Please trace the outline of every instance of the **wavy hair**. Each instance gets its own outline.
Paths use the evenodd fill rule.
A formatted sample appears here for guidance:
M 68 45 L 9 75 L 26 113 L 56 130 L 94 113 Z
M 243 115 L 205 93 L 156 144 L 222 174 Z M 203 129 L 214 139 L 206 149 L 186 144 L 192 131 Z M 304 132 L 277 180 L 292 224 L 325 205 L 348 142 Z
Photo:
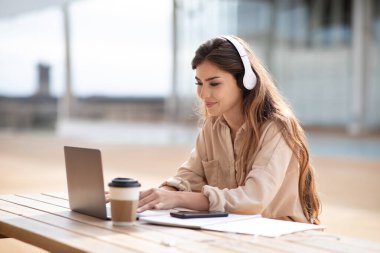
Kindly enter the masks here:
M 268 121 L 273 121 L 277 123 L 286 142 L 296 156 L 298 160 L 300 172 L 299 183 L 299 192 L 300 200 L 303 212 L 309 222 L 315 224 L 320 224 L 319 217 L 321 205 L 316 189 L 314 171 L 309 159 L 309 153 L 306 144 L 306 138 L 302 128 L 289 106 L 281 95 L 265 68 L 255 56 L 247 44 L 242 39 L 235 37 L 243 46 L 247 53 L 253 70 L 257 77 L 257 83 L 253 90 L 247 90 L 243 85 L 242 81 L 244 73 L 244 68 L 240 57 L 236 49 L 230 42 L 223 38 L 214 38 L 207 41 L 199 46 L 192 61 L 192 68 L 196 69 L 198 65 L 205 61 L 209 61 L 221 69 L 228 72 L 234 76 L 240 89 L 242 90 L 243 102 L 243 112 L 247 128 L 247 138 L 244 138 L 239 155 L 240 158 L 237 165 L 246 173 L 251 159 L 257 150 L 263 124 Z M 203 106 L 203 118 L 208 117 L 207 112 Z

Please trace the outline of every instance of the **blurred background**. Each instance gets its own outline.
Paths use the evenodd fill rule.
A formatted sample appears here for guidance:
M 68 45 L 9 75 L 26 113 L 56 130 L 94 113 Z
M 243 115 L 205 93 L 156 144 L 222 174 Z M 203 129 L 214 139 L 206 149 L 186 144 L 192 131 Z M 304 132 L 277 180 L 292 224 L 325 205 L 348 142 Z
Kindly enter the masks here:
M 323 204 L 321 217 L 329 232 L 380 242 L 380 112 L 380 0 L 374 0 L 187 0 L 133 1 L 111 0 L 16 0 L 10 1 L 0 0 L 0 194 L 35 192 L 67 191 L 63 153 L 63 145 L 91 147 L 102 149 L 105 182 L 116 176 L 138 177 L 145 188 L 155 187 L 172 174 L 187 158 L 197 135 L 197 117 L 194 111 L 197 101 L 195 94 L 194 75 L 190 62 L 197 47 L 207 39 L 226 34 L 234 34 L 246 40 L 269 71 L 306 130 L 312 161 L 316 169 L 318 188 Z

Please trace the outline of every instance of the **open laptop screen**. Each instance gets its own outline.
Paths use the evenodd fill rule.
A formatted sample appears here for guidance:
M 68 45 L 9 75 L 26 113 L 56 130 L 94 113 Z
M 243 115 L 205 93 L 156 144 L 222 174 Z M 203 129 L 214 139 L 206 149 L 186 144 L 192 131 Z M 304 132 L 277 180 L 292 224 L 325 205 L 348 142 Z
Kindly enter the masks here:
M 66 169 L 69 202 L 71 210 L 103 219 L 107 219 L 107 214 L 105 202 L 103 172 L 102 167 L 101 154 L 100 150 L 96 149 L 73 147 L 65 146 L 64 150 Z

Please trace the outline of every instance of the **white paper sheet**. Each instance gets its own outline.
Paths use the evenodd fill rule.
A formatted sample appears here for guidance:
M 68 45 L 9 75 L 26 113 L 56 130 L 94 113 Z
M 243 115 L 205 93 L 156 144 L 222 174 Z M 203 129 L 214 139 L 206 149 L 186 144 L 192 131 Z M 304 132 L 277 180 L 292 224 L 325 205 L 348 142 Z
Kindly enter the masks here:
M 321 230 L 325 228 L 324 226 L 297 222 L 278 220 L 274 219 L 260 218 L 255 219 L 250 219 L 239 221 L 234 221 L 228 222 L 221 224 L 214 224 L 210 225 L 202 226 L 202 230 L 203 229 L 218 231 L 238 233 L 255 235 L 259 235 L 269 237 L 276 237 L 287 234 L 303 231 L 314 229 L 318 229 Z
M 153 211 L 145 213 L 145 215 L 140 216 L 140 221 L 145 221 L 154 224 L 169 226 L 173 226 L 189 228 L 201 229 L 217 231 L 235 233 L 265 236 L 268 237 L 276 237 L 287 234 L 314 229 L 321 230 L 325 228 L 324 226 L 297 222 L 286 221 L 273 219 L 263 218 L 259 215 L 241 215 L 231 214 L 227 217 L 201 218 L 183 219 L 172 217 L 170 216 L 169 211 Z

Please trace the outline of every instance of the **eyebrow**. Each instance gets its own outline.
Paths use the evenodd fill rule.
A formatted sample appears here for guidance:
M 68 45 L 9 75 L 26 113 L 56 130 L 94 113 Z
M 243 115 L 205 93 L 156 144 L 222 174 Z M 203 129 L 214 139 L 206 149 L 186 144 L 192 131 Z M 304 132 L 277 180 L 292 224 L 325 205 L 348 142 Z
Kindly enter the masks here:
M 206 81 L 210 81 L 221 77 L 217 76 L 212 76 L 214 77 L 210 77 L 205 80 Z M 201 81 L 196 75 L 195 78 L 197 81 Z

